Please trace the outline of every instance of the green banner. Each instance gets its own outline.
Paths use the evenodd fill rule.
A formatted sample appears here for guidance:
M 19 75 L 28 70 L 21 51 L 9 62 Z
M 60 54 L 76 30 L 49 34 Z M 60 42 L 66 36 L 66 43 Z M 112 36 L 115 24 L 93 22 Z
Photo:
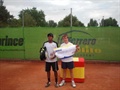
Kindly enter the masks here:
M 27 27 L 22 30 L 22 28 L 0 28 L 0 59 L 23 59 L 27 60 L 28 59 L 35 60 L 39 60 L 39 50 L 44 42 L 47 41 L 47 34 L 50 32 L 54 34 L 54 40 L 58 42 L 60 46 L 61 42 L 62 44 L 62 38 L 61 40 L 62 35 L 66 33 L 69 37 L 69 41 L 80 46 L 80 51 L 75 54 L 75 56 L 79 57 L 83 57 L 87 60 L 97 60 L 116 61 L 120 61 L 120 54 L 119 56 L 120 48 L 120 28 L 118 27 L 99 27 L 91 28 L 93 27 L 88 28 L 82 27 L 84 28 L 79 28 L 73 27 L 73 30 L 69 30 L 69 28 L 58 28 L 38 27 Z M 24 32 L 24 36 L 23 34 Z

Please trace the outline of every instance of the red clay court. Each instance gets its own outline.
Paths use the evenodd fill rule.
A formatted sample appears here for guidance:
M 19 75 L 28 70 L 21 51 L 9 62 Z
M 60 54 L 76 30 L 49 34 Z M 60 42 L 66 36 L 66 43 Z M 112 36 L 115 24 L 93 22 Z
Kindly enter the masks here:
M 44 66 L 44 62 L 40 61 L 0 61 L 0 90 L 120 90 L 120 63 L 114 63 L 94 62 L 86 62 L 85 65 L 85 82 L 83 83 L 76 83 L 77 87 L 75 88 L 71 87 L 71 83 L 69 82 L 66 83 L 65 86 L 56 88 L 54 86 L 54 76 L 52 71 L 51 74 L 51 86 L 47 88 L 45 88 L 45 84 L 47 80 L 46 71 L 45 73 Z M 59 61 L 59 69 L 61 68 L 60 63 Z M 60 75 L 60 70 L 59 73 Z

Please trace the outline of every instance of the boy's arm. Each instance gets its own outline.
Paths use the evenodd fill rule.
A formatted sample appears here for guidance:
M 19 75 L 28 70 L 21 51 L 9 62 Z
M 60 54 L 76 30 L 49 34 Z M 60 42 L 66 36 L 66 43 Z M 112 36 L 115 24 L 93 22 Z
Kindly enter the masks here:
M 80 49 L 79 45 L 76 45 L 76 51 L 75 52 L 79 51 Z
M 49 59 L 53 60 L 55 58 L 56 58 L 55 52 L 53 52 L 54 55 L 55 56 Z M 56 47 L 58 47 L 58 43 L 54 41 L 56 43 Z

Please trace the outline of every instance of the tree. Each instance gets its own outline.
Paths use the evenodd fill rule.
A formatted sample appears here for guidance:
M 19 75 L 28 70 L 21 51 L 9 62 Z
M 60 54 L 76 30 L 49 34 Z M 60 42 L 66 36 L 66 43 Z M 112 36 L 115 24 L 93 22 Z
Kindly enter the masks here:
M 21 24 L 20 20 L 13 18 L 11 19 L 10 19 L 8 24 L 9 24 L 10 27 L 16 27 L 21 26 Z
M 58 23 L 58 27 L 62 27 L 63 25 L 63 20 L 60 20 Z
M 96 20 L 90 19 L 90 22 L 88 23 L 88 27 L 93 26 L 98 26 L 98 24 Z
M 56 27 L 57 26 L 57 22 L 56 24 L 53 20 L 49 20 L 48 22 L 48 26 L 51 27 Z
M 19 18 L 22 19 L 22 13 L 24 10 L 24 13 L 27 13 L 31 15 L 32 18 L 33 16 L 33 18 L 36 22 L 36 26 L 46 26 L 45 15 L 43 11 L 41 11 L 43 10 L 39 11 L 34 7 L 31 9 L 27 9 L 20 11 Z
M 104 19 L 102 19 L 100 23 L 100 27 L 101 25 L 103 28 L 104 24 Z
M 107 19 L 102 19 L 101 22 L 100 26 L 103 26 L 101 27 L 106 26 L 117 26 L 118 28 L 118 25 L 116 19 L 112 19 L 112 17 L 111 17 Z
M 0 6 L 3 6 L 3 0 L 0 0 Z
M 79 26 L 85 27 L 83 23 L 79 21 Z
M 71 22 L 70 20 L 71 16 L 72 15 L 70 15 L 66 16 L 62 21 L 61 19 L 58 23 L 59 28 L 60 26 L 65 27 L 69 27 Z M 72 26 L 84 26 L 84 24 L 79 21 L 76 16 L 72 16 Z
M 5 6 L 0 6 L 0 27 L 8 26 L 8 22 L 12 17 L 13 19 L 13 15 L 10 15 Z
M 36 22 L 30 14 L 26 13 L 24 13 L 24 26 L 31 26 L 29 27 L 33 26 L 36 26 Z

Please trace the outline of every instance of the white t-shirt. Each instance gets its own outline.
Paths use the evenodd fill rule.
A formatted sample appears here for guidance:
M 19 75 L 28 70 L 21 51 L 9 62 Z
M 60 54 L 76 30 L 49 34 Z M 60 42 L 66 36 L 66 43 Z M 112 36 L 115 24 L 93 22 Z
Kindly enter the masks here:
M 49 62 L 56 62 L 57 60 L 57 58 L 55 58 L 51 60 L 50 58 L 54 57 L 55 53 L 54 52 L 54 48 L 57 48 L 57 43 L 53 41 L 54 42 L 50 43 L 48 41 L 44 43 L 44 47 L 46 47 L 46 60 L 44 61 Z
M 62 59 L 62 62 L 69 62 L 73 61 L 73 57 L 69 57 L 69 58 Z M 66 43 L 68 44 L 64 43 L 63 44 L 62 42 L 61 47 L 73 45 L 71 42 Z

